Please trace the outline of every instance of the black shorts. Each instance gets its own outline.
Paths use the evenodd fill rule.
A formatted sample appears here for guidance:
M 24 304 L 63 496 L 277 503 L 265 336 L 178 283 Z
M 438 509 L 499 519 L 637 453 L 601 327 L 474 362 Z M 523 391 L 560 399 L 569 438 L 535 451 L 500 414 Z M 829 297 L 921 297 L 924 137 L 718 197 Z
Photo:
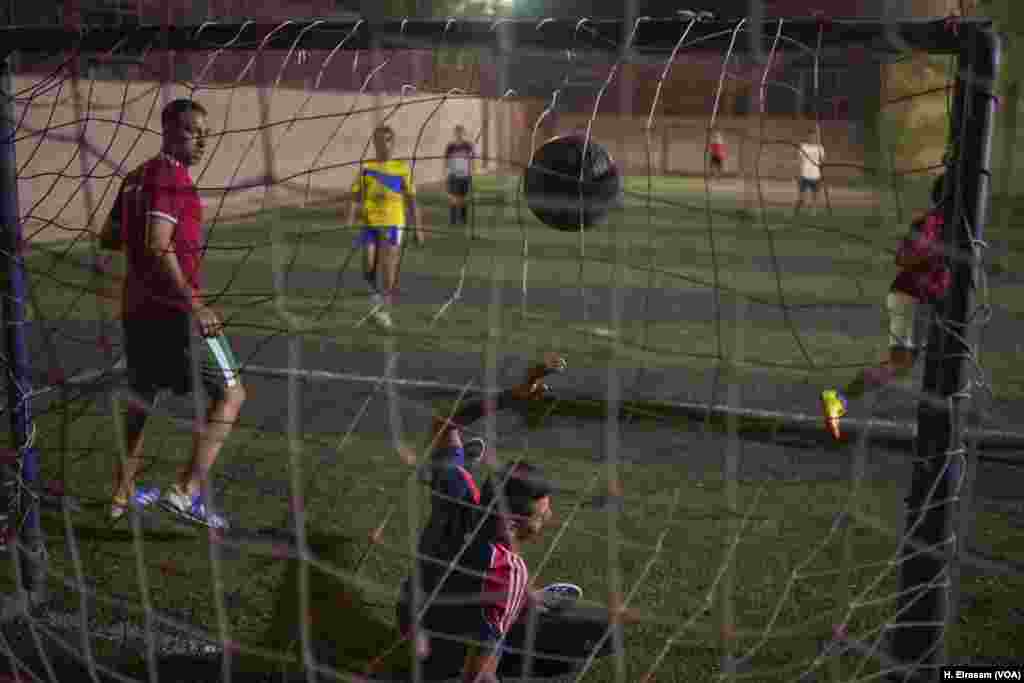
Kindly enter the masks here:
M 498 672 L 499 677 L 523 677 L 527 658 L 534 676 L 547 678 L 565 675 L 577 671 L 590 656 L 604 657 L 613 653 L 614 637 L 603 638 L 610 627 L 607 609 L 574 607 L 565 610 L 539 615 L 532 635 L 524 619 L 518 620 L 509 630 L 501 645 Z M 442 619 L 433 618 L 429 609 L 423 625 L 430 639 L 431 654 L 421 662 L 421 673 L 426 681 L 449 680 L 460 677 L 467 651 L 466 639 L 473 640 L 480 637 L 469 629 L 458 629 L 459 616 L 446 625 Z M 397 609 L 398 624 L 403 635 L 407 635 L 411 619 L 408 581 L 402 584 Z M 469 609 L 470 620 L 479 620 L 478 609 Z M 526 657 L 524 651 L 532 649 L 531 657 Z
M 720 157 L 712 155 L 710 157 L 710 167 L 717 170 L 721 170 L 724 164 L 724 160 Z
M 448 176 L 447 189 L 449 194 L 460 196 L 464 196 L 468 195 L 471 189 L 472 179 L 468 177 Z
M 798 181 L 798 188 L 799 192 L 809 191 L 813 193 L 817 194 L 819 187 L 820 179 L 812 179 L 804 177 L 800 177 Z
M 144 399 L 152 402 L 161 392 L 168 391 L 180 395 L 194 392 L 192 335 L 193 323 L 189 314 L 180 314 L 158 319 L 123 319 L 125 353 L 130 387 Z M 227 338 L 222 334 L 216 337 L 203 338 L 197 345 L 199 373 L 203 387 L 211 399 L 218 400 L 224 397 L 227 388 L 239 383 L 239 367 Z

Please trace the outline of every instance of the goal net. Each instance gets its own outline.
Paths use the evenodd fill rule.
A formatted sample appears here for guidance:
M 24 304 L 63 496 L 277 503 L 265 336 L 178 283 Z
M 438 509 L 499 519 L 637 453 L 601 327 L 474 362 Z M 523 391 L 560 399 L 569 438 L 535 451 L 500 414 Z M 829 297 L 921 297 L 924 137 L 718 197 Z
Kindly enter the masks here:
M 485 456 L 469 468 L 480 485 L 514 461 L 539 465 L 554 486 L 547 530 L 520 548 L 534 588 L 562 581 L 580 586 L 579 617 L 529 612 L 520 641 L 505 631 L 504 678 L 558 675 L 585 681 L 699 680 L 846 681 L 932 676 L 943 663 L 1004 663 L 1023 656 L 1011 621 L 986 619 L 989 605 L 1019 603 L 1021 584 L 1012 504 L 992 503 L 1014 489 L 1014 469 L 996 470 L 994 449 L 1019 446 L 1020 370 L 1012 343 L 1013 271 L 988 280 L 982 258 L 989 242 L 1013 250 L 1004 233 L 986 234 L 994 50 L 984 22 L 948 20 L 894 24 L 809 19 L 721 22 L 693 13 L 631 24 L 592 20 L 215 23 L 186 27 L 8 28 L 1 31 L 10 59 L 6 162 L 14 171 L 1 200 L 22 238 L 7 248 L 8 409 L 13 434 L 5 461 L 11 625 L 24 629 L 0 640 L 13 680 L 203 680 L 420 678 L 434 655 L 460 640 L 471 649 L 478 634 L 432 632 L 406 639 L 394 616 L 401 584 L 417 570 L 418 537 L 439 498 L 422 481 L 432 455 L 431 422 L 516 383 L 548 352 L 568 362 L 544 396 L 464 425 L 462 438 L 486 441 Z M 225 439 L 221 404 L 197 392 L 142 402 L 126 354 L 122 311 L 146 278 L 98 240 L 128 174 L 168 148 L 160 112 L 180 97 L 201 103 L 208 127 L 203 157 L 188 169 L 201 203 L 203 299 L 221 320 L 246 391 L 238 417 Z M 554 230 L 537 219 L 524 198 L 523 175 L 541 144 L 562 135 L 605 148 L 624 181 L 621 200 L 588 230 Z M 198 441 L 224 439 L 203 498 L 231 527 L 210 531 L 154 502 L 112 519 L 112 472 L 128 458 L 125 434 L 142 407 L 147 413 L 136 492 L 178 483 Z M 951 275 L 950 296 L 917 308 L 917 365 L 904 371 L 892 355 L 894 254 L 928 210 L 944 219 L 933 252 Z M 823 425 L 821 395 L 874 368 L 900 371 L 847 405 L 837 441 Z M 397 197 L 401 235 L 365 232 L 365 213 L 382 191 Z M 393 137 L 392 166 L 380 163 L 378 145 L 384 127 Z M 28 607 L 14 598 L 33 575 L 38 589 Z M 436 591 L 418 597 L 424 614 L 446 599 Z M 997 328 L 981 360 L 982 324 Z M 148 362 L 168 342 L 150 334 Z M 935 179 L 944 173 L 946 194 L 930 199 Z M 353 187 L 362 188 L 361 209 L 350 211 Z M 461 554 L 486 531 L 477 524 Z M 364 258 L 379 263 L 371 285 Z M 149 238 L 122 236 L 141 250 Z

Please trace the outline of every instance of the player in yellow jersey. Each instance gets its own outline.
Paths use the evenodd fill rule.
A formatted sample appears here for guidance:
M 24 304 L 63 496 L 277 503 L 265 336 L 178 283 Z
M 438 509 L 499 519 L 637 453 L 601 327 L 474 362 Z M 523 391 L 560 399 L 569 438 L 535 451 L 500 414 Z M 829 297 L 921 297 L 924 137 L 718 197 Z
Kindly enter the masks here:
M 416 202 L 416 192 L 409 164 L 405 161 L 391 158 L 396 136 L 391 127 L 385 125 L 374 129 L 373 138 L 376 158 L 364 161 L 352 185 L 348 224 L 363 226 L 357 241 L 364 251 L 364 277 L 370 288 L 373 301 L 373 317 L 382 327 L 391 327 L 392 323 L 388 309 L 391 305 L 397 289 L 402 235 L 407 223 L 407 212 L 412 214 L 415 239 L 419 245 L 424 241 L 422 217 Z M 383 281 L 378 288 L 378 263 Z

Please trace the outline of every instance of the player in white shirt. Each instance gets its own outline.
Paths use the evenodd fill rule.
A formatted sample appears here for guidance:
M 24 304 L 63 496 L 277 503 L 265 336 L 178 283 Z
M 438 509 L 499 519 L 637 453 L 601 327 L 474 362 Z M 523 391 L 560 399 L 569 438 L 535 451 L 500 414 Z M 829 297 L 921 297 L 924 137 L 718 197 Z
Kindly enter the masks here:
M 822 176 L 821 169 L 825 156 L 824 148 L 817 139 L 815 134 L 810 141 L 799 144 L 798 156 L 800 164 L 800 175 L 798 179 L 798 197 L 795 208 L 795 214 L 799 215 L 809 192 L 816 210 L 818 197 Z

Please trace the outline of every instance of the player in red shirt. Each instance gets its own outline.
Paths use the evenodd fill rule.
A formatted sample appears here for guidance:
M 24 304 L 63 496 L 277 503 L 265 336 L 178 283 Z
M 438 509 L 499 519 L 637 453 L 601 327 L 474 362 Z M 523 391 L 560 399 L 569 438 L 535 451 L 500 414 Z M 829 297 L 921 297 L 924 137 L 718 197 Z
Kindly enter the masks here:
M 862 370 L 843 392 L 831 388 L 822 392 L 821 399 L 826 427 L 835 439 L 841 439 L 840 421 L 847 411 L 848 400 L 859 398 L 869 391 L 877 390 L 897 378 L 905 376 L 912 370 L 925 339 L 928 316 L 932 304 L 946 295 L 951 282 L 951 274 L 945 260 L 943 246 L 944 208 L 944 176 L 939 176 L 932 185 L 932 208 L 922 217 L 912 223 L 910 235 L 903 240 L 897 252 L 896 263 L 901 269 L 891 286 L 886 303 L 889 316 L 890 351 L 887 358 L 878 365 Z
M 123 182 L 100 242 L 106 246 L 125 249 L 127 266 L 123 302 L 123 329 L 128 373 L 135 400 L 128 401 L 125 429 L 126 457 L 115 466 L 113 499 L 110 512 L 112 520 L 120 519 L 129 508 L 148 506 L 159 499 L 163 508 L 189 520 L 220 529 L 229 526 L 223 516 L 212 511 L 204 498 L 207 476 L 238 415 L 245 396 L 237 362 L 217 314 L 205 304 L 202 289 L 201 257 L 204 248 L 201 198 L 187 169 L 202 160 L 207 132 L 205 108 L 190 99 L 178 99 L 165 106 L 161 118 L 163 137 L 161 153 L 130 173 Z M 135 479 L 142 462 L 144 428 L 147 415 L 165 390 L 180 394 L 193 392 L 193 363 L 197 366 L 210 403 L 205 426 L 196 432 L 191 460 L 178 481 L 162 494 L 155 488 L 136 486 Z M 197 327 L 202 339 L 194 354 L 191 343 L 193 326 Z
M 724 137 L 720 131 L 713 131 L 709 145 L 709 167 L 712 177 L 721 177 L 724 172 L 724 166 L 727 156 L 727 150 Z

